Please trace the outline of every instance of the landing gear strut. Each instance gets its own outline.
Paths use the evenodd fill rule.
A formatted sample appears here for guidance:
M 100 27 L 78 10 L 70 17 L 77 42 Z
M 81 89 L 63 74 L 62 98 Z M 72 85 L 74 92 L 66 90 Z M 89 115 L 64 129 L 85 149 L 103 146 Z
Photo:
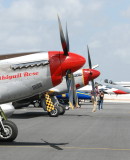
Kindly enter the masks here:
M 46 92 L 45 95 L 45 100 L 46 106 L 45 104 L 45 109 L 48 113 L 50 117 L 57 117 L 59 114 L 59 108 L 55 106 L 49 94 Z
M 14 140 L 17 136 L 18 134 L 18 128 L 17 127 L 12 121 L 8 120 L 7 120 L 6 116 L 1 107 L 0 108 L 0 141 L 5 142 L 10 142 Z

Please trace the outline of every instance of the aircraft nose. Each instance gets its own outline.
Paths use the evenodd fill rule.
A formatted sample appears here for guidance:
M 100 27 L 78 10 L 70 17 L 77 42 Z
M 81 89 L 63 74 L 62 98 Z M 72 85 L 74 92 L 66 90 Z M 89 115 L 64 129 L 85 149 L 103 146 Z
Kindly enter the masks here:
M 100 72 L 98 70 L 90 69 L 84 69 L 82 70 L 83 74 L 83 79 L 84 85 L 87 85 L 89 81 L 90 81 L 96 78 L 100 75 Z
M 74 72 L 78 70 L 86 63 L 86 59 L 82 56 L 74 53 L 69 52 L 69 56 L 64 56 L 62 52 L 60 55 L 61 65 L 62 71 L 62 75 L 65 75 L 67 70 L 71 70 L 71 72 Z
M 100 72 L 97 70 L 91 69 L 91 80 L 92 80 L 96 78 L 100 75 Z

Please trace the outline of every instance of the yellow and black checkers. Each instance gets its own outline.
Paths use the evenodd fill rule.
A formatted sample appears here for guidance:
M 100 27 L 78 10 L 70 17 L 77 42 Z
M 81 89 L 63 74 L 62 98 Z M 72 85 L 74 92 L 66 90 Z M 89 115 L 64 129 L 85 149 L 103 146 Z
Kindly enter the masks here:
M 45 94 L 46 108 L 48 112 L 50 112 L 55 109 L 54 106 L 54 105 L 48 93 Z

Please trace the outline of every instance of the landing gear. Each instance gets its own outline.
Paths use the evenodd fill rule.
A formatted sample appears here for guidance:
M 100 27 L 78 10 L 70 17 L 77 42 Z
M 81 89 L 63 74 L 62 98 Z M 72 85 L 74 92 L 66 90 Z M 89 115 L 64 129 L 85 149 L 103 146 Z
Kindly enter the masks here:
M 50 117 L 57 117 L 58 116 L 60 112 L 60 108 L 56 106 L 55 106 L 54 111 L 53 109 L 50 113 L 49 111 L 48 114 Z
M 40 103 L 43 109 L 49 113 L 47 114 L 51 117 L 56 117 L 60 115 L 63 115 L 64 114 L 66 109 L 65 105 L 60 104 L 55 96 L 50 96 L 47 94 L 46 93 L 47 98 L 45 97 L 46 98 L 42 98 L 41 103 Z
M 14 140 L 17 136 L 18 132 L 17 126 L 11 121 L 7 120 L 2 121 L 3 124 L 1 125 L 0 130 L 0 141 L 6 142 L 10 142 Z
M 47 111 L 49 116 L 52 117 L 56 117 L 60 114 L 60 110 L 58 106 L 55 102 L 55 98 L 52 96 L 51 98 L 50 95 L 47 93 L 45 93 L 45 97 L 43 100 L 42 98 L 41 105 L 45 111 Z
M 1 108 L 0 106 L 0 141 L 5 142 L 11 142 L 12 141 L 17 137 L 18 133 L 18 129 L 16 125 L 11 121 L 7 120 L 7 119 L 2 109 Z

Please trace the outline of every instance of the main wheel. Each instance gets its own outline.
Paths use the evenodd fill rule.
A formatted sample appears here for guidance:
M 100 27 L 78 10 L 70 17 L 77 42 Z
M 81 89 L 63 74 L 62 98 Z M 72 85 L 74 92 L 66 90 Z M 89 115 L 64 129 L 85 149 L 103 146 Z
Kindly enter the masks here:
M 59 103 L 60 115 L 63 115 L 65 113 L 65 109 L 66 110 L 64 105 L 60 104 Z
M 55 109 L 50 112 L 48 112 L 49 116 L 52 117 L 56 117 L 60 114 L 60 110 L 59 107 L 56 106 Z
M 16 125 L 11 121 L 7 120 L 4 120 L 3 123 L 5 129 L 5 133 L 1 127 L 0 130 L 0 141 L 7 142 L 11 142 L 12 141 L 17 137 L 18 133 L 18 129 Z

